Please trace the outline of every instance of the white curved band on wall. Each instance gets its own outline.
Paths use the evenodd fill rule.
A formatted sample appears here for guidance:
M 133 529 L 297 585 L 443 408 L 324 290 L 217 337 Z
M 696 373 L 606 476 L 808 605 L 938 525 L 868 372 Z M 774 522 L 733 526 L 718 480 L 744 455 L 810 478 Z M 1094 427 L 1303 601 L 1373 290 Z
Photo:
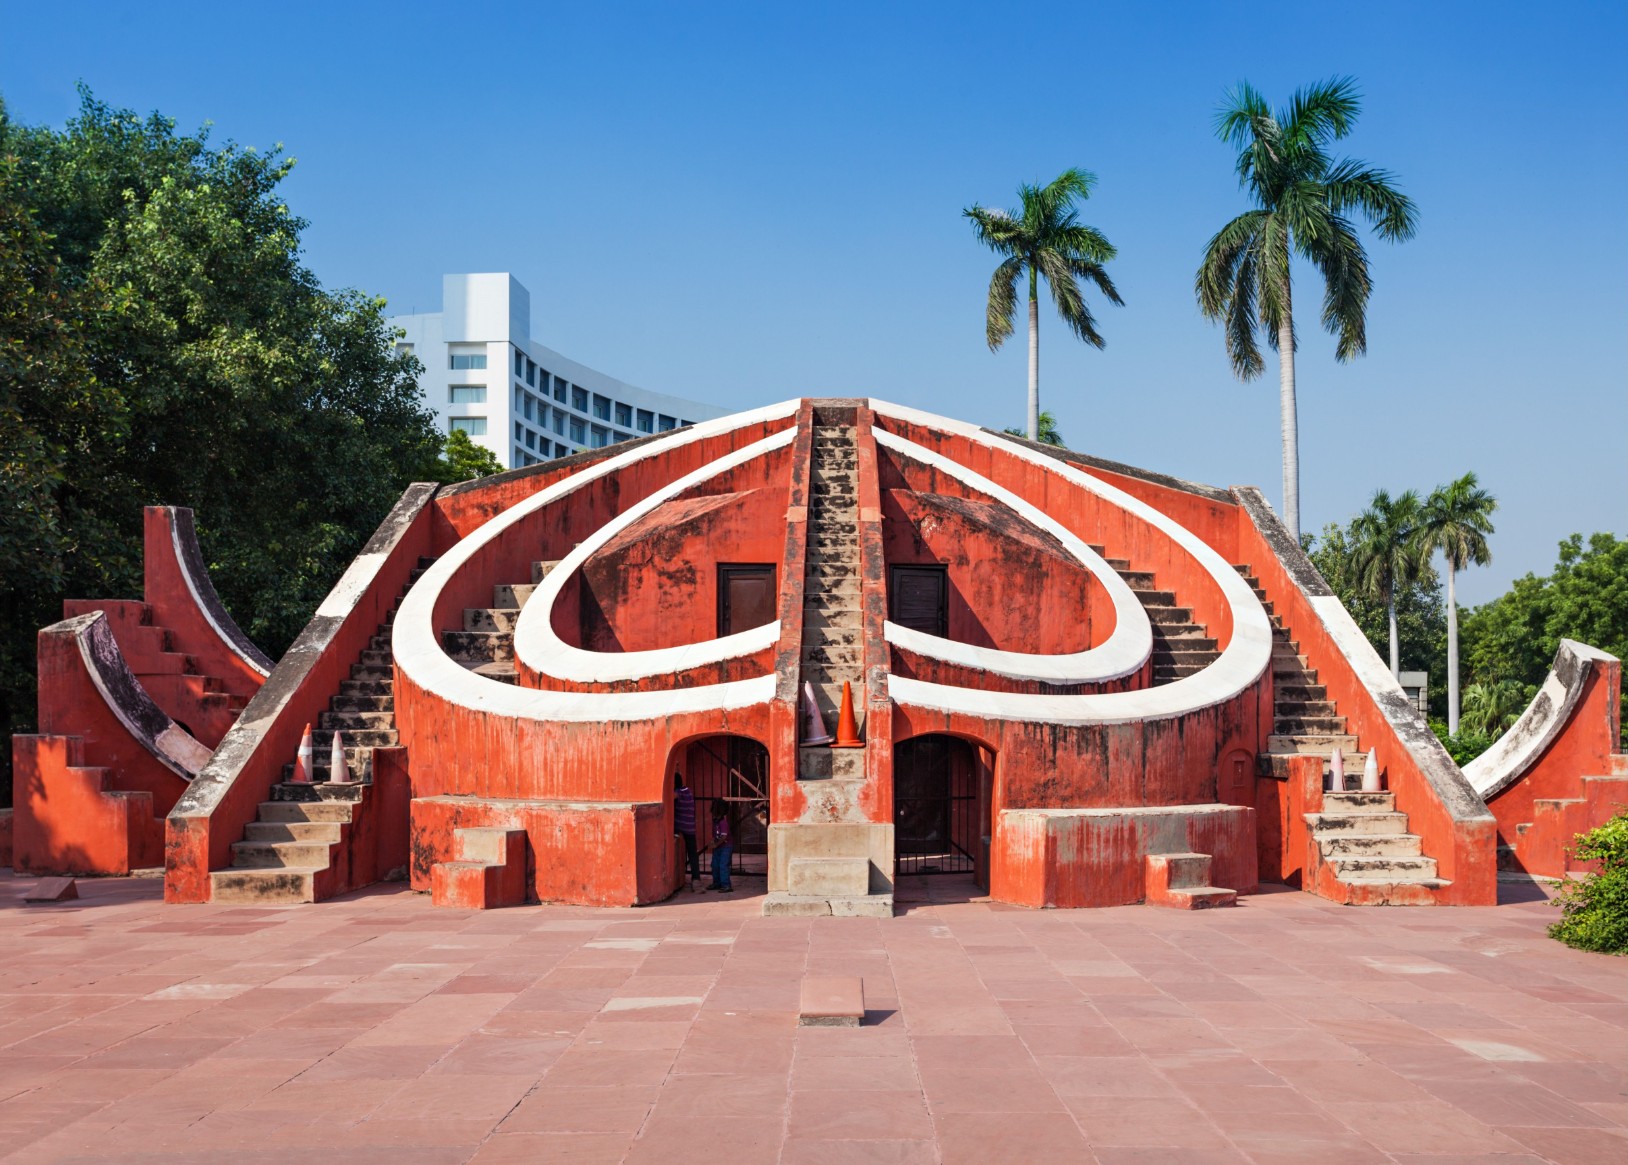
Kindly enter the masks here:
M 1556 658 L 1537 694 L 1518 720 L 1489 749 L 1463 766 L 1463 774 L 1483 800 L 1496 795 L 1520 779 L 1548 748 L 1574 714 L 1594 664 L 1615 662 L 1617 657 L 1578 641 L 1562 638 L 1557 649 Z
M 201 581 L 194 576 L 191 559 L 183 545 L 181 533 L 172 513 L 167 522 L 171 540 L 173 556 L 193 602 L 194 609 L 200 613 L 222 643 L 249 669 L 263 678 L 270 675 L 269 661 L 255 658 L 244 651 L 237 641 L 237 637 L 226 629 L 214 615 L 219 599 L 212 583 L 207 578 Z M 208 597 L 204 592 L 206 586 L 208 590 Z
M 1043 655 L 985 648 L 910 629 L 889 621 L 884 624 L 886 642 L 925 657 L 1009 678 L 1064 684 L 1111 681 L 1138 672 L 1150 657 L 1153 641 L 1148 614 L 1124 580 L 1086 543 L 1040 509 L 979 474 L 905 438 L 875 428 L 873 434 L 878 446 L 910 458 L 987 495 L 1054 539 L 1106 589 L 1115 613 L 1114 631 L 1102 645 L 1075 653 Z
M 599 549 L 636 522 L 683 493 L 722 474 L 790 445 L 798 435 L 793 427 L 721 457 L 671 483 L 624 511 L 580 543 L 549 573 L 522 609 L 514 632 L 516 660 L 552 679 L 583 683 L 600 683 L 644 679 L 723 662 L 775 648 L 782 628 L 779 620 L 730 635 L 672 647 L 624 652 L 601 652 L 582 649 L 563 642 L 553 628 L 553 609 L 564 587 Z
M 447 582 L 479 551 L 527 517 L 571 495 L 588 484 L 644 460 L 659 457 L 695 442 L 756 424 L 793 418 L 801 402 L 793 400 L 695 425 L 587 467 L 505 510 L 459 541 L 409 589 L 394 624 L 393 653 L 396 666 L 419 687 L 458 706 L 502 716 L 575 722 L 655 719 L 688 712 L 730 710 L 768 703 L 774 696 L 775 675 L 664 691 L 632 692 L 566 692 L 521 688 L 484 677 L 464 668 L 445 653 L 434 623 L 434 607 Z
M 1272 639 L 1269 619 L 1254 592 L 1225 559 L 1185 527 L 1135 497 L 1054 458 L 993 436 L 969 424 L 935 416 L 873 398 L 868 404 L 878 415 L 952 434 L 1030 464 L 1104 500 L 1154 528 L 1191 556 L 1216 584 L 1233 617 L 1232 637 L 1217 661 L 1197 673 L 1160 686 L 1132 691 L 1070 695 L 995 692 L 932 683 L 894 675 L 888 678 L 888 693 L 896 703 L 925 710 L 1021 721 L 1081 725 L 1170 718 L 1219 704 L 1240 694 L 1257 681 L 1269 666 Z

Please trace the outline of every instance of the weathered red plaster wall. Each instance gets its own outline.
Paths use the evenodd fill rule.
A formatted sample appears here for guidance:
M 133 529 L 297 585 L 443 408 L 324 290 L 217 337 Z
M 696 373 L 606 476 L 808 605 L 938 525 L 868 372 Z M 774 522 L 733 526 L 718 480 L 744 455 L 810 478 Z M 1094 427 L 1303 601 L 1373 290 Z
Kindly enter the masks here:
M 1592 790 L 1585 788 L 1584 776 L 1613 776 L 1619 763 L 1613 758 L 1619 737 L 1621 663 L 1592 660 L 1580 697 L 1562 728 L 1522 777 L 1486 802 L 1498 823 L 1499 842 L 1513 848 L 1518 865 L 1527 872 L 1548 877 L 1562 877 L 1577 865 L 1567 854 L 1578 832 L 1584 832 L 1608 820 L 1621 796 L 1596 797 L 1603 813 L 1586 810 L 1554 822 L 1539 822 L 1542 815 L 1571 807 L 1538 806 L 1538 802 L 1560 800 L 1584 802 Z M 1615 792 L 1628 794 L 1628 785 Z M 1521 825 L 1536 826 L 1523 832 Z
M 907 488 L 891 488 L 880 494 L 886 565 L 944 565 L 948 587 L 948 639 L 981 647 L 1036 654 L 1070 654 L 1088 649 L 1107 638 L 1095 628 L 1096 597 L 1102 597 L 1108 633 L 1114 622 L 1101 585 L 1057 544 L 1001 505 L 954 496 L 915 493 Z M 886 466 L 893 459 L 881 452 L 878 459 Z
M 579 576 L 581 637 L 564 639 L 595 651 L 639 651 L 707 641 L 718 636 L 718 565 L 723 564 L 769 564 L 778 568 L 783 551 L 787 494 L 784 477 L 790 457 L 774 458 L 778 484 L 750 487 L 771 467 L 760 462 L 729 475 L 730 482 L 745 487 L 739 490 L 683 499 L 661 508 L 589 559 Z
M 148 790 L 115 789 L 110 769 L 86 764 L 81 737 L 43 734 L 12 737 L 15 818 L 12 861 L 18 873 L 78 875 L 127 875 L 131 870 L 157 866 L 162 858 L 162 818 L 154 815 L 154 798 Z

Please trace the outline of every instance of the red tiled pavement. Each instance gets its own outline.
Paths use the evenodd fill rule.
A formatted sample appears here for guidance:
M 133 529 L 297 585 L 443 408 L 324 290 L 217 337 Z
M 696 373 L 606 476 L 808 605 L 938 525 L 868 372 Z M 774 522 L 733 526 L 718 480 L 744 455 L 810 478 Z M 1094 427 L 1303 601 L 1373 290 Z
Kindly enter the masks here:
M 387 886 L 311 908 L 163 907 L 156 880 L 82 880 L 78 902 L 23 906 L 28 880 L 0 873 L 0 1160 L 7 1162 L 282 1162 L 294 1158 L 404 1165 L 599 1162 L 861 1165 L 1229 1163 L 1347 1165 L 1624 1165 L 1628 1153 L 1628 962 L 1566 950 L 1543 935 L 1553 910 L 1534 900 L 1485 909 L 1351 909 L 1290 892 L 1262 893 L 1227 911 L 1021 911 L 973 899 L 967 883 L 941 878 L 903 886 L 895 919 L 762 919 L 752 892 L 725 899 L 688 895 L 643 911 L 529 907 L 484 913 L 434 910 L 425 897 Z M 863 977 L 868 1021 L 859 1029 L 797 1027 L 798 984 L 806 977 Z

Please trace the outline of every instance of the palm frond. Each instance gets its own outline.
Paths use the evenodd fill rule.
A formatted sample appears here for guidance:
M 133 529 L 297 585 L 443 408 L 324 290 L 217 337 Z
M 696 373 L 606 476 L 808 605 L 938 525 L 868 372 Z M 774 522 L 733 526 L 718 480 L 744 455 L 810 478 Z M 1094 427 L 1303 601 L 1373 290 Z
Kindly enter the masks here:
M 1479 486 L 1476 474 L 1472 472 L 1434 490 L 1424 504 L 1418 535 L 1420 552 L 1425 555 L 1441 550 L 1454 570 L 1460 570 L 1471 564 L 1485 565 L 1491 562 L 1491 553 L 1485 537 L 1495 532 L 1491 518 L 1498 505 L 1495 497 Z
M 1357 210 L 1374 225 L 1381 237 L 1389 241 L 1402 241 L 1413 237 L 1417 229 L 1417 210 L 1412 200 L 1395 188 L 1396 177 L 1391 172 L 1367 167 L 1364 162 L 1346 159 L 1331 166 L 1324 178 L 1329 205 L 1335 213 Z
M 986 308 L 986 342 L 992 351 L 998 349 L 1014 332 L 1017 301 L 1017 281 L 1026 266 L 1025 260 L 1019 256 L 1012 256 L 998 265 L 991 279 Z
M 996 208 L 991 209 L 976 204 L 963 210 L 963 216 L 971 220 L 979 241 L 998 253 L 1011 255 L 1017 251 L 1022 237 L 1021 224 L 1010 212 Z
M 1037 255 L 1038 270 L 1045 278 L 1059 315 L 1078 339 L 1100 349 L 1106 343 L 1096 329 L 1094 318 L 1082 294 L 1073 270 L 1067 260 L 1055 251 L 1046 250 Z
M 1050 246 L 1067 256 L 1097 263 L 1106 263 L 1117 256 L 1117 251 L 1102 232 L 1096 228 L 1070 221 L 1053 232 L 1048 240 Z
M 1292 324 L 1292 305 L 1290 259 L 1290 236 L 1288 226 L 1279 215 L 1273 214 L 1267 218 L 1255 248 L 1255 272 L 1260 319 L 1269 343 L 1274 349 L 1279 348 L 1279 331 L 1286 320 Z
M 1257 267 L 1258 239 L 1242 251 L 1234 268 L 1232 283 L 1226 294 L 1226 326 L 1225 335 L 1226 349 L 1236 375 L 1245 382 L 1258 376 L 1264 371 L 1264 361 L 1257 342 L 1258 321 L 1256 299 L 1259 282 Z
M 1336 358 L 1343 362 L 1364 354 L 1366 350 L 1365 321 L 1366 307 L 1371 291 L 1366 253 L 1356 232 L 1348 221 L 1337 215 L 1329 215 L 1328 220 L 1329 233 L 1308 256 L 1323 275 L 1324 291 L 1321 321 L 1325 329 L 1337 337 Z
M 1360 110 L 1361 95 L 1352 77 L 1337 77 L 1297 90 L 1278 119 L 1286 142 L 1294 149 L 1304 145 L 1320 146 L 1326 140 L 1343 138 L 1349 133 Z
M 1195 278 L 1195 292 L 1202 312 L 1208 319 L 1219 320 L 1226 312 L 1228 299 L 1240 257 L 1254 242 L 1268 214 L 1262 210 L 1253 210 L 1236 217 L 1215 234 L 1206 246 L 1204 255 Z

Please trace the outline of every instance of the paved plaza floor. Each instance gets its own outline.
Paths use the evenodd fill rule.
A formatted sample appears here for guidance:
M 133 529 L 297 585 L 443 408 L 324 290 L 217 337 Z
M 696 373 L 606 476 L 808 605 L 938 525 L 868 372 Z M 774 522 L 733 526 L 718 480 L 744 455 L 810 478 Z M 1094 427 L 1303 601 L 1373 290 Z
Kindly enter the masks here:
M 1282 889 L 1243 899 L 1236 909 L 1189 913 L 1151 908 L 1034 912 L 978 901 L 969 882 L 940 877 L 903 885 L 894 919 L 763 919 L 750 881 L 733 897 L 684 894 L 664 905 L 629 911 L 535 906 L 482 913 L 433 909 L 426 897 L 388 886 L 313 907 L 164 907 L 156 879 L 81 881 L 79 902 L 23 906 L 31 881 L 0 873 L 0 1159 L 9 1162 L 364 1161 L 386 1163 L 602 1162 L 818 1165 L 1250 1162 L 1623 1165 L 1628 1159 L 1628 960 L 1571 952 L 1543 935 L 1555 910 L 1519 886 L 1499 908 L 1345 908 Z M 797 1027 L 798 984 L 807 976 L 862 976 L 869 1012 L 861 1029 Z

